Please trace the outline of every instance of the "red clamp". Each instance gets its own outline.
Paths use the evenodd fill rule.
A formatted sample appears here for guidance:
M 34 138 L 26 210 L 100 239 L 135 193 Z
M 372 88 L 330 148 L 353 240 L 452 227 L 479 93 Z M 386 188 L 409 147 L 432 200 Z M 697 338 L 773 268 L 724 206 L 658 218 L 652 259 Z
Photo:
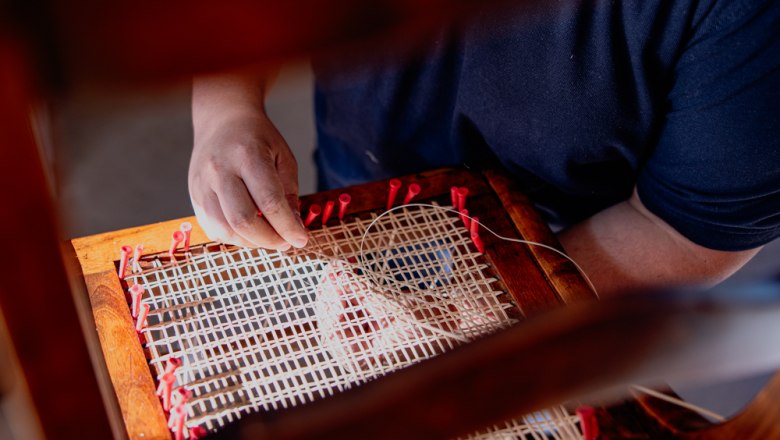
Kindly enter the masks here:
M 331 215 L 335 204 L 334 202 L 330 200 L 326 202 L 323 212 L 322 222 L 323 226 L 325 226 Z
M 171 258 L 175 258 L 174 255 L 179 245 L 183 242 L 184 238 L 184 234 L 179 229 L 172 234 L 171 244 L 168 253 Z
M 468 196 L 469 192 L 468 188 L 464 187 L 460 187 L 457 191 L 457 208 L 458 212 L 463 211 L 461 210 L 465 209 L 467 196 Z
M 403 204 L 407 204 L 411 202 L 412 199 L 420 193 L 421 189 L 420 185 L 415 183 L 413 183 L 409 185 L 406 195 L 403 201 Z
M 131 297 L 131 314 L 133 318 L 137 318 L 139 316 L 141 303 L 139 303 L 145 291 L 144 287 L 139 284 L 135 284 L 129 289 Z
M 183 241 L 183 250 L 185 253 L 189 251 L 190 246 L 191 234 L 193 226 L 190 222 L 183 222 L 180 226 L 180 231 L 184 234 Z
M 169 418 L 168 423 L 174 432 L 174 436 L 175 440 L 183 440 L 186 427 L 187 414 L 185 405 L 176 406 L 171 409 Z
M 162 406 L 165 411 L 170 411 L 171 407 L 171 401 L 172 395 L 173 385 L 175 381 L 175 376 L 172 372 L 163 374 L 159 385 L 157 389 L 157 394 L 162 400 Z
M 130 256 L 133 251 L 132 247 L 124 245 L 120 249 L 120 260 L 118 272 L 118 276 L 120 280 L 123 280 L 125 277 L 127 265 Z
M 589 406 L 584 406 L 577 408 L 576 413 L 578 417 L 584 440 L 596 440 L 599 435 L 599 431 L 598 420 L 596 416 L 596 412 L 594 408 Z
M 344 215 L 345 216 L 348 205 L 351 203 L 351 196 L 348 194 L 344 193 L 339 196 L 339 212 L 338 214 L 339 220 L 343 220 Z
M 312 204 L 309 208 L 309 210 L 306 219 L 303 226 L 307 227 L 321 214 L 322 210 L 322 208 L 317 204 Z
M 134 251 L 133 255 L 133 259 L 132 268 L 133 272 L 141 272 L 140 259 L 143 254 L 143 244 L 137 244 Z
M 172 357 L 168 359 L 166 363 L 166 367 L 163 373 L 164 374 L 170 373 L 174 373 L 182 364 L 182 362 L 180 358 Z
M 470 232 L 470 220 L 469 213 L 467 209 L 464 209 L 460 211 L 460 218 L 468 232 L 469 230 Z
M 139 333 L 143 330 L 146 325 L 147 316 L 150 310 L 150 306 L 148 304 L 142 303 L 140 306 L 138 317 L 136 323 L 136 329 Z
M 471 238 L 480 253 L 484 253 L 485 249 L 484 243 L 480 238 L 478 229 L 479 227 L 479 221 L 478 217 L 472 217 L 470 224 L 470 232 Z
M 175 408 L 184 407 L 186 403 L 190 398 L 192 394 L 190 390 L 180 386 L 173 390 L 171 401 L 172 406 L 175 410 Z
M 202 438 L 206 436 L 208 432 L 205 428 L 198 426 L 194 426 L 196 427 L 189 428 L 188 432 L 191 440 L 197 440 Z
M 391 179 L 389 182 L 389 190 L 388 197 L 386 205 L 386 210 L 390 210 L 394 203 L 398 192 L 402 184 L 402 182 L 398 179 Z
M 458 191 L 459 187 L 454 186 L 450 188 L 451 201 L 453 209 L 460 211 L 458 208 Z

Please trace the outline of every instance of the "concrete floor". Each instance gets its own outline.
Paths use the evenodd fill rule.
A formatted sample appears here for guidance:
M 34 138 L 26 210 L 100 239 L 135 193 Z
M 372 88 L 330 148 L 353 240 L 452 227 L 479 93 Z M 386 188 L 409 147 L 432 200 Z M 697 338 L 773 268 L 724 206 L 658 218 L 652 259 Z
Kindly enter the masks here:
M 188 83 L 161 89 L 122 92 L 105 95 L 92 91 L 80 90 L 60 107 L 56 117 L 60 148 L 57 155 L 57 178 L 59 185 L 59 202 L 67 236 L 74 237 L 185 216 L 192 213 L 187 190 L 187 169 L 192 140 L 190 112 L 190 87 Z M 314 192 L 315 174 L 311 157 L 315 141 L 313 126 L 311 73 L 306 65 L 296 65 L 285 70 L 269 98 L 269 113 L 299 159 L 302 194 Z M 735 382 L 682 391 L 685 396 L 723 414 L 732 414 L 751 398 L 767 379 L 763 377 L 744 378 Z M 766 247 L 758 257 L 735 276 L 734 280 L 752 279 L 780 272 L 780 241 Z

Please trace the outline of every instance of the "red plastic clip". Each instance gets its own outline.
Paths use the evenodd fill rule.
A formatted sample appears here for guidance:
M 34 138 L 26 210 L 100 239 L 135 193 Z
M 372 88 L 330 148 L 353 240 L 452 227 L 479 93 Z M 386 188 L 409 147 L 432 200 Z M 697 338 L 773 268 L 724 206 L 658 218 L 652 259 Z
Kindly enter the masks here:
M 172 235 L 171 244 L 169 250 L 169 256 L 173 258 L 174 258 L 174 254 L 179 245 L 184 239 L 184 235 L 181 231 L 177 230 Z
M 170 411 L 171 407 L 171 399 L 172 395 L 173 385 L 175 381 L 175 377 L 173 373 L 167 373 L 163 375 L 157 390 L 157 395 L 161 397 L 163 409 L 166 411 Z
M 343 218 L 346 213 L 347 208 L 351 201 L 351 196 L 348 194 L 344 193 L 339 196 L 339 220 L 343 220 Z
M 173 393 L 171 401 L 173 407 L 179 407 L 185 405 L 190 398 L 192 394 L 190 390 L 184 387 L 180 386 L 173 390 Z
M 583 406 L 576 409 L 576 413 L 579 419 L 584 440 L 597 440 L 599 433 L 598 418 L 597 420 L 595 409 L 589 406 Z
M 331 215 L 335 204 L 333 201 L 328 200 L 325 205 L 323 212 L 322 222 L 323 226 L 325 226 Z
M 402 182 L 398 179 L 391 179 L 389 182 L 389 190 L 387 202 L 386 206 L 386 210 L 390 210 L 394 203 L 398 192 L 402 184 Z
M 170 373 L 174 373 L 182 364 L 182 362 L 180 358 L 172 357 L 168 359 L 166 363 L 166 367 L 163 373 L 164 374 Z
M 189 251 L 190 246 L 191 234 L 193 226 L 190 222 L 183 222 L 180 226 L 180 230 L 184 235 L 183 246 L 183 250 L 185 253 Z
M 143 254 L 143 244 L 139 244 L 135 246 L 135 247 L 133 255 L 133 259 L 132 268 L 133 272 L 141 272 L 140 259 Z
M 420 193 L 421 189 L 420 185 L 415 183 L 411 183 L 413 184 L 410 184 L 405 197 L 403 201 L 403 204 L 407 204 L 411 202 L 412 199 Z
M 140 304 L 140 308 L 137 319 L 136 324 L 136 329 L 139 333 L 143 330 L 146 325 L 147 316 L 150 310 L 150 306 L 145 303 Z
M 139 315 L 141 302 L 140 301 L 145 291 L 144 287 L 139 284 L 135 284 L 130 288 L 131 302 L 131 314 L 133 318 L 137 318 Z
M 478 217 L 472 217 L 470 224 L 470 232 L 471 238 L 480 253 L 484 253 L 485 248 L 484 243 L 480 238 L 478 229 L 479 227 L 479 221 Z
M 207 432 L 207 430 L 199 426 L 194 426 L 196 427 L 189 428 L 189 435 L 191 440 L 197 440 L 202 438 L 206 436 Z
M 458 203 L 457 209 L 459 212 L 465 209 L 466 203 L 466 199 L 469 193 L 469 192 L 468 188 L 464 187 L 460 187 L 457 191 L 457 205 Z
M 174 432 L 174 436 L 175 440 L 184 440 L 184 432 L 186 429 L 186 424 L 187 414 L 186 409 L 183 405 L 174 407 L 171 411 L 168 423 Z
M 458 208 L 458 191 L 459 187 L 454 186 L 450 188 L 450 190 L 452 205 L 453 209 L 455 209 L 459 211 Z
M 484 254 L 485 250 L 484 242 L 483 242 L 479 236 L 475 237 L 471 237 L 474 244 L 479 252 Z
M 120 260 L 118 274 L 119 279 L 121 280 L 125 279 L 126 269 L 129 258 L 133 251 L 132 247 L 124 245 L 120 249 Z
M 466 229 L 470 231 L 470 220 L 469 213 L 467 209 L 464 209 L 460 211 L 460 217 Z
M 316 218 L 316 217 L 320 215 L 322 211 L 322 208 L 317 204 L 314 204 L 310 205 L 309 210 L 304 224 L 307 228 Z
M 192 397 L 192 393 L 189 389 L 182 387 L 177 387 L 174 391 L 173 397 L 172 398 L 172 402 L 174 406 L 180 406 L 185 404 Z

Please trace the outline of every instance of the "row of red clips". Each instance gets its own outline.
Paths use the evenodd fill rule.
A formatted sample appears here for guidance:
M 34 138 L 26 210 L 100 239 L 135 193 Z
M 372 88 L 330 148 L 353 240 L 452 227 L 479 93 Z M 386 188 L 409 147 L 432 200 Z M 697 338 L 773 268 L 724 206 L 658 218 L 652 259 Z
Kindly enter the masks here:
M 186 403 L 191 398 L 192 394 L 190 390 L 182 386 L 174 388 L 176 370 L 183 364 L 180 358 L 169 358 L 165 369 L 160 377 L 159 384 L 155 394 L 161 399 L 163 410 L 169 415 L 168 422 L 168 426 L 173 430 L 175 440 L 179 440 L 184 439 L 184 432 L 188 431 L 188 438 L 193 439 L 197 439 L 203 437 L 207 432 L 201 427 L 186 428 L 186 423 L 188 415 L 186 409 Z
M 185 439 L 185 430 L 191 440 L 203 437 L 207 432 L 201 427 L 186 428 L 187 415 L 186 404 L 191 396 L 191 391 L 184 387 L 174 387 L 175 379 L 175 371 L 183 364 L 180 358 L 171 358 L 167 361 L 165 370 L 160 377 L 156 393 L 160 398 L 163 409 L 168 415 L 168 426 L 173 430 L 175 440 Z M 146 291 L 143 285 L 136 283 L 129 288 L 131 317 L 135 320 L 135 328 L 143 344 L 144 339 L 142 332 L 147 324 L 147 318 L 150 311 L 150 305 L 141 301 Z M 126 245 L 121 247 L 118 275 L 121 280 L 125 279 L 131 254 L 132 258 L 131 270 L 139 273 L 142 269 L 139 263 L 145 249 L 141 243 L 134 248 Z M 175 261 L 175 254 L 180 248 L 185 253 L 189 252 L 191 236 L 193 225 L 189 222 L 183 222 L 178 229 L 172 234 L 171 243 L 167 254 Z
M 331 217 L 335 205 L 335 201 L 328 200 L 325 205 L 324 210 L 319 204 L 311 204 L 304 222 L 304 227 L 309 227 L 320 214 L 322 214 L 322 225 L 325 226 Z M 342 221 L 347 211 L 347 208 L 351 202 L 352 198 L 349 194 L 343 193 L 338 197 L 339 206 L 338 217 L 339 221 Z
M 391 179 L 389 182 L 389 188 L 386 206 L 386 210 L 390 210 L 393 206 L 398 193 L 403 183 L 398 179 Z M 417 196 L 421 191 L 420 185 L 416 183 L 411 183 L 408 188 L 405 196 L 401 204 L 404 205 L 409 204 L 415 196 Z
M 124 280 L 126 276 L 128 264 L 131 256 L 133 261 L 131 266 L 132 272 L 140 272 L 141 268 L 139 263 L 144 251 L 143 244 L 139 244 L 134 247 L 126 245 L 120 247 L 120 259 L 118 271 L 118 276 L 120 280 Z M 175 231 L 172 235 L 171 243 L 167 254 L 173 259 L 180 246 L 185 253 L 189 252 L 190 246 L 191 236 L 193 225 L 189 222 L 183 222 L 180 226 L 179 230 Z
M 479 235 L 479 217 L 470 217 L 468 209 L 466 207 L 466 202 L 469 192 L 468 188 L 464 187 L 458 187 L 454 186 L 450 188 L 451 201 L 453 209 L 459 213 L 462 222 L 467 230 L 469 231 L 472 241 L 480 253 L 484 253 L 485 249 L 484 243 Z

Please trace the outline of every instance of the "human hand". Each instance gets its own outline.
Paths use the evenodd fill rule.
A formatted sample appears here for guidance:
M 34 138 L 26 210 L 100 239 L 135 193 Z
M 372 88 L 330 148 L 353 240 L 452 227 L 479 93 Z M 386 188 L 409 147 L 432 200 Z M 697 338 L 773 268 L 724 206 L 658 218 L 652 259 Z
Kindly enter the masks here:
M 281 135 L 263 111 L 244 110 L 215 116 L 206 123 L 196 124 L 193 150 L 189 171 L 189 193 L 198 222 L 210 239 L 236 245 L 285 250 L 291 246 L 304 247 L 308 238 L 300 218 L 298 207 L 298 191 L 297 162 Z

